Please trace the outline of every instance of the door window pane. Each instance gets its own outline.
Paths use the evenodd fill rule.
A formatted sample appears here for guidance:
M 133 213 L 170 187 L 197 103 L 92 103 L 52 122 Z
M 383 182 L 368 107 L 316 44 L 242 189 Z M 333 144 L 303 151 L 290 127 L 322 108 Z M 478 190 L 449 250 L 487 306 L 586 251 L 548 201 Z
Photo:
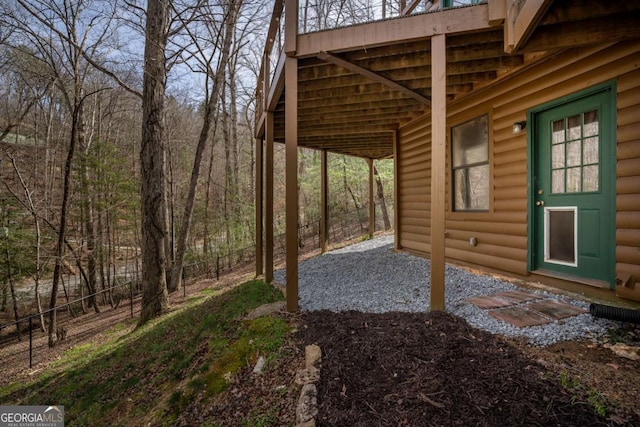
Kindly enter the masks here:
M 599 161 L 599 141 L 598 137 L 592 137 L 584 140 L 583 145 L 583 164 L 597 164 Z
M 583 192 L 594 192 L 599 190 L 599 121 L 598 110 L 593 110 L 551 122 L 551 192 L 557 194 Z
M 565 169 L 561 169 L 552 171 L 552 193 L 565 193 Z
M 583 187 L 582 191 L 588 192 L 593 191 L 597 191 L 599 186 L 598 176 L 599 172 L 599 169 L 597 165 L 592 166 L 587 166 L 583 168 Z
M 568 140 L 573 140 L 581 138 L 581 123 L 580 116 L 578 115 L 567 118 L 567 122 L 568 132 L 567 131 L 568 137 L 567 135 Z
M 597 135 L 599 134 L 598 110 L 594 110 L 584 113 L 584 125 L 583 134 L 585 138 L 590 136 Z
M 581 164 L 580 140 L 567 143 L 567 166 L 571 167 L 572 166 L 576 166 Z
M 565 149 L 564 144 L 561 144 L 552 146 L 552 169 L 565 168 Z
M 581 182 L 581 168 L 571 168 L 566 170 L 566 192 L 569 193 L 580 192 L 581 190 L 580 186 Z
M 557 120 L 559 121 L 554 121 L 552 124 L 552 144 L 555 144 L 560 143 L 565 141 L 564 122 L 564 120 Z

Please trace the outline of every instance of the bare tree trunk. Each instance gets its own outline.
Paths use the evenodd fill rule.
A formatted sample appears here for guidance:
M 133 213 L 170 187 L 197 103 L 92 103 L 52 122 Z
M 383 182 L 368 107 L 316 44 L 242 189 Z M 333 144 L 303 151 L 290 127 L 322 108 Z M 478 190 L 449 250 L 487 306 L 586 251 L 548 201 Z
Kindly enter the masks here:
M 230 220 L 233 216 L 230 211 L 231 210 L 229 197 L 232 192 L 232 177 L 231 156 L 229 144 L 230 135 L 229 126 L 229 116 L 226 103 L 226 84 L 222 89 L 222 97 L 221 101 L 222 113 L 222 123 L 223 141 L 225 156 L 225 173 L 224 204 L 225 235 L 225 239 L 227 244 L 227 248 L 231 248 L 232 237 L 231 224 Z
M 38 313 L 40 317 L 40 329 L 45 333 L 44 324 L 45 326 L 41 300 L 39 292 L 39 281 L 41 273 L 41 228 L 40 223 L 31 194 L 13 157 L 10 157 L 14 171 L 23 189 L 25 197 L 24 205 L 29 211 L 34 221 L 36 236 L 35 273 L 34 275 L 35 291 L 35 297 Z
M 77 122 L 78 148 L 81 153 L 81 159 L 80 166 L 81 170 L 80 179 L 80 183 L 82 187 L 82 197 L 84 200 L 83 213 L 86 236 L 86 247 L 87 265 L 88 273 L 86 282 L 89 295 L 88 301 L 96 313 L 100 312 L 96 299 L 97 266 L 95 254 L 96 246 L 96 235 L 94 227 L 94 206 L 93 193 L 90 187 L 89 180 L 89 168 L 88 164 L 89 148 L 85 132 L 84 113 L 84 109 L 82 105 L 78 106 Z
M 379 174 L 377 169 L 374 164 L 373 171 L 376 178 L 377 194 L 378 198 L 380 202 L 382 214 L 384 225 L 385 230 L 390 230 L 391 226 L 390 220 L 386 204 L 384 193 L 383 185 Z
M 212 132 L 212 137 L 213 143 L 210 150 L 209 166 L 206 185 L 205 198 L 205 202 L 203 232 L 203 252 L 206 256 L 209 250 L 210 242 L 209 230 L 210 214 L 210 208 L 213 188 L 213 170 L 215 155 L 214 145 L 215 143 L 215 138 L 217 130 L 217 115 L 218 117 L 217 110 L 214 119 L 214 128 Z
M 142 137 L 140 156 L 141 178 L 142 262 L 142 309 L 139 326 L 168 310 L 169 306 L 166 277 L 166 264 L 165 241 L 167 236 L 166 227 L 166 211 L 164 129 L 164 97 L 166 86 L 166 68 L 165 53 L 170 16 L 170 0 L 149 0 L 147 12 L 144 75 L 143 86 L 143 114 Z
M 170 144 L 167 143 L 166 150 L 168 173 L 166 207 L 167 229 L 168 236 L 165 240 L 165 247 L 166 261 L 167 265 L 172 266 L 166 270 L 168 292 L 173 292 L 171 280 L 175 259 L 175 193 L 174 189 L 175 185 L 174 176 L 174 169 L 172 153 Z
M 210 232 L 209 228 L 210 216 L 211 197 L 212 177 L 212 172 L 214 156 L 214 149 L 213 144 L 211 148 L 211 153 L 209 161 L 209 167 L 207 175 L 206 187 L 205 194 L 205 201 L 203 221 L 203 253 L 206 257 L 208 255 L 210 247 Z M 214 130 L 214 136 L 215 134 L 215 128 Z
M 197 186 L 199 179 L 202 158 L 209 138 L 211 124 L 215 116 L 221 89 L 224 84 L 225 70 L 229 61 L 229 57 L 234 31 L 237 13 L 236 4 L 233 0 L 229 5 L 229 10 L 226 17 L 223 45 L 221 55 L 215 75 L 212 82 L 212 88 L 208 95 L 209 97 L 205 106 L 205 112 L 196 150 L 189 186 L 187 198 L 182 218 L 182 222 L 179 234 L 176 253 L 169 288 L 170 293 L 177 290 L 181 287 L 181 282 L 184 258 L 191 221 Z M 231 171 L 236 181 L 233 188 L 237 188 L 237 137 L 236 135 L 234 155 L 236 159 Z M 228 160 L 228 148 L 224 149 Z
M 343 158 L 343 182 L 345 190 L 349 193 L 356 209 L 358 217 L 358 222 L 360 227 L 360 231 L 364 233 L 364 224 L 363 220 L 361 216 L 361 206 L 356 195 L 351 187 L 348 182 L 347 176 L 346 163 L 346 159 Z M 345 212 L 347 213 L 350 211 L 348 210 Z
M 7 306 L 7 299 L 8 297 L 7 292 L 9 287 L 8 283 L 4 283 L 3 287 L 2 288 L 2 303 L 0 307 L 0 311 L 5 311 Z
M 301 181 L 297 179 L 298 209 L 298 248 L 300 249 L 304 248 L 305 244 L 304 239 L 304 226 L 306 222 L 306 217 L 305 213 L 307 208 L 306 197 L 301 190 Z M 301 177 L 305 175 L 306 171 L 306 157 L 303 151 L 299 148 L 298 159 L 299 157 L 298 166 L 298 176 Z
M 234 194 L 236 194 L 236 197 L 240 195 L 239 176 L 239 158 L 238 135 L 238 131 L 237 126 L 238 122 L 237 99 L 237 89 L 235 69 L 237 59 L 235 58 L 231 61 L 229 61 L 229 78 L 230 104 L 230 137 L 232 157 L 232 178 Z M 229 30 L 233 32 L 233 27 Z
M 64 169 L 62 203 L 60 213 L 60 223 L 55 255 L 55 262 L 49 309 L 48 342 L 49 347 L 55 346 L 57 337 L 55 333 L 56 329 L 56 311 L 58 289 L 61 275 L 62 261 L 64 250 L 68 204 L 70 189 L 70 178 L 72 161 L 74 156 L 77 134 L 77 126 L 72 125 L 70 142 Z M 73 111 L 73 122 L 77 120 L 78 109 L 79 103 Z
M 7 273 L 11 294 L 13 305 L 14 315 L 16 323 L 16 329 L 17 333 L 18 341 L 21 341 L 21 331 L 19 321 L 19 316 L 17 300 L 15 292 L 15 288 L 11 271 L 11 262 L 9 248 L 8 243 L 5 247 L 5 255 L 7 267 Z

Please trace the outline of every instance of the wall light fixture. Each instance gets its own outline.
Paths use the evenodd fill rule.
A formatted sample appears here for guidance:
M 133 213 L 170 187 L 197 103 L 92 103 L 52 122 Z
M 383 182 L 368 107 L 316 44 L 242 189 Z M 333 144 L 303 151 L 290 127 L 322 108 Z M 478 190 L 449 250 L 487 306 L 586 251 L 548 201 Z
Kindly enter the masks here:
M 526 121 L 517 121 L 519 122 L 514 122 L 513 127 L 513 134 L 519 134 L 525 130 L 527 123 Z

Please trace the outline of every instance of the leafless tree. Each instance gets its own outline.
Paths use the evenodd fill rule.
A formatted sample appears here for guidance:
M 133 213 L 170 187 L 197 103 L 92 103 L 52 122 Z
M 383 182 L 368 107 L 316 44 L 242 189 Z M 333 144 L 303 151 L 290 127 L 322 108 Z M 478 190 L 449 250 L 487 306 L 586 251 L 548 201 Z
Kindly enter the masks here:
M 205 72 L 205 89 L 203 122 L 199 137 L 194 159 L 182 220 L 178 237 L 176 254 L 169 286 L 169 291 L 176 291 L 181 285 L 182 269 L 193 209 L 197 185 L 199 180 L 202 158 L 210 136 L 211 127 L 215 117 L 231 49 L 237 18 L 242 5 L 242 0 L 231 0 L 221 7 L 221 20 L 216 19 L 217 14 L 211 7 L 203 8 L 202 20 L 205 37 L 201 34 L 188 30 L 190 38 L 189 56 L 196 61 L 196 68 Z M 206 40 L 214 41 L 210 45 Z
M 146 37 L 144 59 L 142 144 L 140 154 L 141 179 L 142 237 L 142 254 L 143 306 L 139 324 L 143 324 L 166 311 L 169 307 L 166 278 L 166 252 L 165 241 L 167 234 L 165 176 L 164 113 L 167 67 L 165 56 L 170 27 L 171 9 L 170 0 L 149 0 L 146 12 Z

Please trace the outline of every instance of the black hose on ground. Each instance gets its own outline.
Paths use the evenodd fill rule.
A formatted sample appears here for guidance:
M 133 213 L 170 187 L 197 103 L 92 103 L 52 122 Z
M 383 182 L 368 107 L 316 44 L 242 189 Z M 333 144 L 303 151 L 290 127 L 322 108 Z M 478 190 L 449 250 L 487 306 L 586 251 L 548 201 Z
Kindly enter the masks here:
M 597 317 L 626 322 L 640 324 L 640 310 L 628 309 L 617 307 L 598 304 L 592 303 L 589 310 L 592 316 Z

